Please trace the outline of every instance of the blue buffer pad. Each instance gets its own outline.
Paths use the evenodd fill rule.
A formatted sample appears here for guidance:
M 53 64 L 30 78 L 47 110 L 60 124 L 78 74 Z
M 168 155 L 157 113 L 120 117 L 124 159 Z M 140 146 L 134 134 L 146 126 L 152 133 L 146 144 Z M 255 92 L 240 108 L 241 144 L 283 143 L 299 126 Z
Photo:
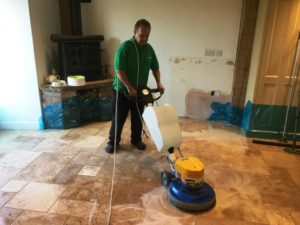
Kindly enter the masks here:
M 214 191 L 210 185 L 204 182 L 204 183 L 201 187 L 197 189 L 193 189 L 187 186 L 182 182 L 179 180 L 175 179 L 173 180 L 172 180 L 169 186 L 168 194 L 168 198 L 171 204 L 175 205 L 174 206 L 184 210 L 191 211 L 200 211 L 208 209 L 214 206 L 216 201 L 215 195 Z

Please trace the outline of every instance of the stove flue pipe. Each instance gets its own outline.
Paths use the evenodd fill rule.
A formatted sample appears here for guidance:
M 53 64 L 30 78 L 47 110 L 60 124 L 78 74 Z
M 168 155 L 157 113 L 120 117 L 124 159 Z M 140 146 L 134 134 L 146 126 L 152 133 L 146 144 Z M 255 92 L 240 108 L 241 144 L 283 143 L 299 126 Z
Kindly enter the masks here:
M 61 33 L 64 35 L 82 35 L 82 31 L 81 12 L 81 3 L 89 3 L 92 1 L 90 0 L 59 0 L 60 11 L 61 23 Z

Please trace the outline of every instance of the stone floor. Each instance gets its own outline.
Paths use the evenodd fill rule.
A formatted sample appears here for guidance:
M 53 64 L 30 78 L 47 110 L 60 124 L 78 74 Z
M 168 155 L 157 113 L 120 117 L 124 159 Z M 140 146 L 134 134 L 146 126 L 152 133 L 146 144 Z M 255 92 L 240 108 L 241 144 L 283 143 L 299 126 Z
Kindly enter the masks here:
M 126 123 L 120 148 L 116 155 L 116 164 L 110 224 L 183 225 L 300 225 L 300 156 L 283 152 L 282 148 L 255 144 L 241 135 L 238 128 L 217 122 L 212 123 L 181 119 L 180 124 L 183 136 L 182 152 L 186 155 L 193 155 L 198 157 L 206 164 L 205 179 L 215 189 L 217 201 L 213 209 L 199 213 L 191 213 L 180 211 L 169 204 L 167 200 L 167 192 L 160 182 L 160 171 L 169 168 L 165 155 L 157 151 L 149 138 L 144 141 L 148 144 L 147 151 L 138 151 L 129 144 L 129 125 Z M 35 131 L 0 131 L 0 224 L 27 225 L 85 225 L 89 224 L 98 225 L 107 224 L 108 218 L 114 155 L 108 155 L 104 150 L 110 123 L 93 123 L 76 129 Z

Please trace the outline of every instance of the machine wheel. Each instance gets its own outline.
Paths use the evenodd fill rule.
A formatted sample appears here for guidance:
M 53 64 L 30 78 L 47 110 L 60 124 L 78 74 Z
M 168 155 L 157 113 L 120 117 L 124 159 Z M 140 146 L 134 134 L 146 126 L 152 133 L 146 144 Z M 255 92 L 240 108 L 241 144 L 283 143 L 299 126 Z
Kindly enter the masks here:
M 168 187 L 172 179 L 172 174 L 170 172 L 166 171 L 162 171 L 161 174 L 161 181 L 163 186 Z

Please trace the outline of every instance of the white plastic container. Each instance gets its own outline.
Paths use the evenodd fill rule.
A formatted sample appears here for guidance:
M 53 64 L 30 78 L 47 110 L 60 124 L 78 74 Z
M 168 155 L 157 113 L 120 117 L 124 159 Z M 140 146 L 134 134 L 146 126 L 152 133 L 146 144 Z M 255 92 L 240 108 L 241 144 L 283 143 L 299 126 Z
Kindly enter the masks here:
M 157 106 L 150 106 L 146 107 L 142 116 L 154 142 L 158 151 L 160 152 L 169 149 L 170 147 L 179 148 L 182 141 L 182 137 L 175 109 L 173 106 L 167 104 L 159 107 Z
M 86 84 L 85 77 L 86 76 L 79 75 L 76 75 L 72 76 L 68 76 L 67 78 L 67 82 L 69 86 L 82 86 Z

